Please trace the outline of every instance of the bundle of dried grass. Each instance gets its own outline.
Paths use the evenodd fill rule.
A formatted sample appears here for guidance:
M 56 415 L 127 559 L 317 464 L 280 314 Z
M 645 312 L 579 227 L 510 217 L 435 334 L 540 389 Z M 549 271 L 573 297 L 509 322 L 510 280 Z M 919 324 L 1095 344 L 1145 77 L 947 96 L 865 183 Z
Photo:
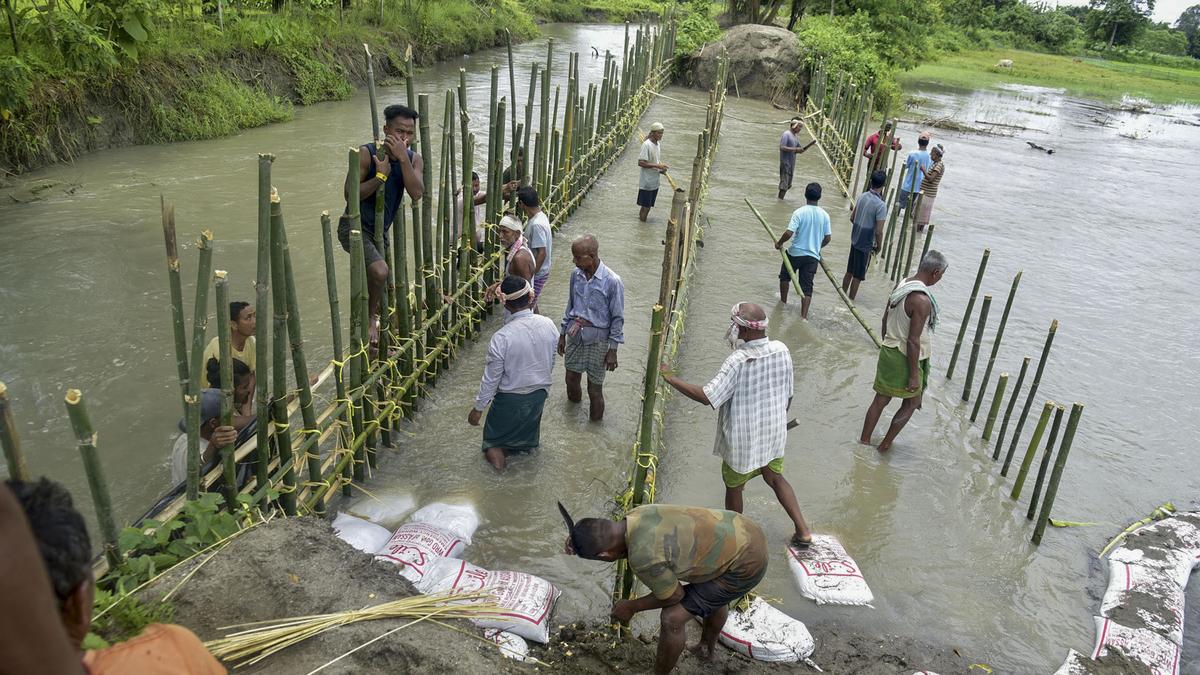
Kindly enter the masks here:
M 222 638 L 206 642 L 205 646 L 213 655 L 238 667 L 255 664 L 273 654 L 333 628 L 363 621 L 382 619 L 412 619 L 406 626 L 426 620 L 495 618 L 503 611 L 492 602 L 487 602 L 488 593 L 460 594 L 447 593 L 412 596 L 362 609 L 334 613 L 246 623 L 222 627 L 221 630 L 240 629 Z M 474 601 L 467 605 L 463 601 Z

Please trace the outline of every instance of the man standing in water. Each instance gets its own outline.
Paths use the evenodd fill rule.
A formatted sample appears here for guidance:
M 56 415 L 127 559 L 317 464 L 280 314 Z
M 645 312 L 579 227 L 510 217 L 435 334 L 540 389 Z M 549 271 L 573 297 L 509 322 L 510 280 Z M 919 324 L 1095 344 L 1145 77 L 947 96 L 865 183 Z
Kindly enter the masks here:
M 815 139 L 806 146 L 802 146 L 798 137 L 803 125 L 802 120 L 798 117 L 792 119 L 789 124 L 789 128 L 784 131 L 780 139 L 779 150 L 780 159 L 779 166 L 779 179 L 778 198 L 783 200 L 792 183 L 796 155 L 804 152 L 815 143 Z
M 249 303 L 242 301 L 236 301 L 229 304 L 231 339 L 231 354 L 233 359 L 240 361 L 248 367 L 251 373 L 255 372 L 256 361 L 255 346 L 256 314 L 255 310 Z M 207 345 L 203 353 L 203 362 L 207 364 L 210 359 L 219 359 L 219 342 L 218 337 L 214 336 Z
M 788 263 L 796 274 L 799 285 L 803 295 L 801 301 L 801 318 L 807 319 L 813 291 L 813 280 L 821 258 L 821 250 L 831 242 L 831 227 L 829 214 L 817 204 L 823 192 L 820 184 L 814 182 L 807 185 L 805 191 L 806 205 L 793 212 L 788 227 L 774 245 L 779 251 L 787 241 L 792 241 L 786 252 L 788 264 L 781 264 L 778 276 L 781 302 L 786 303 L 791 279 Z
M 728 607 L 754 589 L 765 574 L 768 565 L 767 540 L 756 522 L 732 511 L 669 505 L 644 505 L 631 510 L 622 522 L 601 518 L 585 518 L 575 524 L 561 503 L 557 504 L 569 530 L 563 552 L 586 559 L 610 562 L 627 558 L 629 569 L 651 592 L 636 599 L 615 601 L 610 612 L 614 620 L 627 624 L 636 613 L 661 608 L 659 637 L 654 672 L 662 675 L 674 669 L 685 645 L 687 624 L 695 618 L 702 620 L 701 640 L 690 649 L 699 658 L 711 661 L 717 639 L 728 617 Z
M 598 242 L 592 234 L 583 234 L 574 241 L 571 248 L 575 267 L 570 278 L 568 299 L 560 329 L 557 352 L 565 357 L 567 395 L 570 402 L 580 402 L 582 398 L 581 378 L 586 372 L 590 421 L 597 422 L 602 420 L 605 408 L 602 387 L 606 372 L 617 369 L 617 348 L 624 340 L 624 287 L 621 278 L 598 259 Z
M 507 310 L 503 325 L 490 339 L 485 368 L 475 403 L 467 418 L 469 425 L 478 426 L 483 410 L 491 406 L 484 426 L 482 448 L 488 462 L 498 471 L 505 470 L 507 454 L 532 450 L 539 446 L 542 411 L 551 385 L 558 331 L 553 321 L 532 311 L 533 288 L 525 278 L 509 275 L 502 283 L 499 295 Z
M 930 221 L 932 211 L 940 183 L 944 173 L 944 164 L 942 160 L 944 153 L 943 145 L 939 144 L 930 151 L 931 164 L 922 181 L 920 189 L 922 195 L 920 208 L 918 210 L 915 221 L 917 232 L 923 231 Z
M 921 186 L 925 171 L 929 168 L 932 162 L 930 154 L 927 148 L 930 141 L 930 132 L 921 132 L 918 141 L 918 150 L 910 152 L 905 161 L 905 167 L 904 180 L 898 196 L 901 209 L 906 209 L 909 205 L 910 200 L 915 199 L 915 194 L 920 192 Z
M 762 306 L 751 303 L 739 303 L 731 308 L 731 323 L 726 337 L 734 351 L 724 362 L 715 377 L 703 387 L 687 382 L 669 373 L 665 364 L 659 368 L 665 381 L 688 398 L 718 410 L 718 429 L 713 453 L 723 459 L 721 471 L 726 488 L 725 507 L 731 511 L 742 513 L 744 485 L 760 474 L 793 522 L 795 529 L 790 545 L 801 550 L 811 545 L 812 533 L 802 515 L 792 487 L 782 475 L 788 425 L 787 414 L 793 394 L 794 378 L 793 363 L 787 346 L 780 341 L 768 340 L 766 332 L 768 321 Z
M 641 222 L 646 222 L 650 210 L 655 204 L 660 182 L 660 174 L 665 173 L 669 168 L 667 164 L 661 162 L 661 152 L 660 141 L 664 133 L 664 127 L 661 123 L 655 122 L 650 126 L 650 133 L 642 145 L 638 160 L 640 171 L 637 203 L 640 207 L 639 218 Z
M 540 207 L 539 195 L 534 187 L 526 185 L 517 191 L 518 205 L 526 219 L 525 237 L 535 261 L 535 271 L 533 281 L 534 296 L 533 307 L 535 313 L 538 309 L 538 302 L 542 295 L 543 289 L 549 277 L 551 267 L 552 229 L 548 217 Z
M 874 388 L 876 394 L 866 414 L 860 440 L 864 444 L 870 444 L 872 434 L 883 411 L 893 397 L 902 399 L 902 403 L 878 448 L 880 452 L 888 451 L 896 437 L 922 403 L 922 396 L 927 384 L 931 351 L 931 334 L 938 322 L 938 304 L 928 289 L 941 279 L 948 265 L 944 256 L 936 250 L 929 250 L 922 259 L 916 275 L 903 281 L 891 294 L 882 321 L 882 346 L 879 352 Z
M 880 168 L 879 161 L 885 153 L 879 153 L 880 132 L 877 131 L 867 138 L 863 150 L 863 156 L 870 159 L 869 165 L 869 169 L 873 171 Z M 902 148 L 899 138 L 894 136 L 892 139 L 891 150 L 897 151 Z M 892 121 L 887 121 L 884 126 L 883 133 L 885 134 L 891 130 L 892 126 Z
M 385 252 L 377 249 L 374 239 L 377 226 L 383 228 L 386 250 L 388 233 L 405 191 L 413 201 L 421 199 L 424 188 L 422 176 L 423 162 L 421 156 L 408 147 L 414 136 L 418 112 L 402 105 L 389 105 L 384 110 L 384 158 L 377 158 L 375 142 L 361 145 L 359 163 L 360 181 L 357 198 L 360 202 L 360 225 L 367 268 L 370 321 L 370 342 L 376 345 L 378 338 L 379 298 L 389 275 Z M 350 250 L 349 236 L 350 224 L 344 217 L 338 228 L 339 240 L 346 251 Z M 383 214 L 377 214 L 375 209 L 376 193 L 382 187 L 385 197 Z
M 521 221 L 514 216 L 508 215 L 502 217 L 498 226 L 499 236 L 502 246 L 507 252 L 505 259 L 503 274 L 507 276 L 517 276 L 532 282 L 536 269 L 534 257 L 528 246 L 527 241 L 522 234 L 523 228 Z M 498 298 L 501 282 L 496 282 L 485 291 L 485 300 L 490 301 L 494 298 Z
M 883 170 L 876 170 L 871 175 L 870 189 L 859 197 L 851 213 L 852 229 L 851 246 L 846 272 L 843 278 L 842 287 L 852 301 L 855 299 L 859 285 L 865 278 L 871 254 L 879 251 L 887 217 L 887 208 L 883 196 L 883 189 L 887 179 L 887 172 Z

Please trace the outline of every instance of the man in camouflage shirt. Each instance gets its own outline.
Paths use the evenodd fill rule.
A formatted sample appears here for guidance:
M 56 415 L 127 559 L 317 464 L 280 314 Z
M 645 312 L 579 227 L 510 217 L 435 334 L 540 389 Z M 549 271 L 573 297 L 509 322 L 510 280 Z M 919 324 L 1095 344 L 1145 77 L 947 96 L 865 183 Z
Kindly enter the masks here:
M 674 668 L 685 644 L 685 625 L 695 616 L 703 621 L 702 640 L 691 649 L 699 658 L 711 660 L 715 642 L 728 617 L 727 606 L 750 592 L 765 575 L 768 560 L 766 539 L 760 527 L 750 519 L 732 511 L 669 505 L 646 505 L 631 510 L 623 521 L 587 517 L 575 524 L 560 503 L 570 533 L 564 551 L 586 559 L 610 562 L 627 557 L 630 570 L 652 591 L 643 597 L 614 602 L 611 616 L 625 624 L 638 612 L 660 608 L 660 629 L 655 673 L 668 673 Z

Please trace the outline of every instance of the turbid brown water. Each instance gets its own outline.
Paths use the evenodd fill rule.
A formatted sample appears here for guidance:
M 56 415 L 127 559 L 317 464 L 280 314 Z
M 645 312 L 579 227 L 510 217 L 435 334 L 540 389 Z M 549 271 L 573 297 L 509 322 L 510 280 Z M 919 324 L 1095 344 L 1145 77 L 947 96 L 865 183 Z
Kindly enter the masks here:
M 778 257 L 741 200 L 749 195 L 779 231 L 809 180 L 823 182 L 835 236 L 826 258 L 836 276 L 843 272 L 850 227 L 829 170 L 814 151 L 798 159 L 796 188 L 782 205 L 774 200 L 776 142 L 782 126 L 726 119 L 705 211 L 707 223 L 679 366 L 684 378 L 703 383 L 729 351 L 722 338 L 731 303 L 751 299 L 769 308 L 772 335 L 789 343 L 797 367 L 794 412 L 802 426 L 791 433 L 786 472 L 816 530 L 837 534 L 859 562 L 876 594 L 876 609 L 817 607 L 796 594 L 781 548 L 789 525 L 763 484 L 747 489 L 746 512 L 764 523 L 774 549 L 763 592 L 801 619 L 904 634 L 956 648 L 1003 672 L 1049 672 L 1070 647 L 1087 649 L 1106 573 L 1093 554 L 1115 531 L 1170 498 L 1182 507 L 1197 494 L 1200 465 L 1189 443 L 1200 431 L 1200 400 L 1190 385 L 1200 363 L 1186 329 L 1197 322 L 1194 207 L 1196 129 L 1161 116 L 1113 116 L 1112 126 L 1100 126 L 1108 113 L 1045 90 L 970 93 L 929 91 L 928 105 L 971 124 L 976 119 L 1044 129 L 1007 138 L 934 132 L 947 147 L 947 172 L 935 214 L 935 247 L 948 254 L 952 268 L 936 291 L 945 316 L 935 341 L 932 389 L 922 409 L 886 458 L 855 442 L 873 378 L 874 350 L 821 274 L 809 322 L 800 321 L 797 308 L 776 306 Z M 314 364 L 329 358 L 317 214 L 338 208 L 342 151 L 367 129 L 366 98 L 299 109 L 296 120 L 217 141 L 104 152 L 33 176 L 83 184 L 75 192 L 28 205 L 0 205 L 0 304 L 0 375 L 12 388 L 32 469 L 65 480 L 80 496 L 87 492 L 62 411 L 62 390 L 79 385 L 89 394 L 120 515 L 132 517 L 167 484 L 165 456 L 178 412 L 158 217 L 158 193 L 175 200 L 183 233 L 210 227 L 218 234 L 218 267 L 229 269 L 236 294 L 252 295 L 255 152 L 273 151 L 294 253 L 312 264 L 298 266 L 307 346 Z M 590 424 L 556 381 L 544 416 L 543 449 L 496 477 L 478 455 L 479 431 L 464 423 L 482 367 L 484 343 L 465 346 L 452 370 L 434 387 L 399 452 L 386 458 L 369 489 L 413 493 L 420 500 L 470 498 L 486 521 L 465 556 L 479 565 L 536 572 L 562 587 L 561 619 L 593 618 L 605 611 L 612 578 L 609 567 L 558 555 L 562 533 L 552 500 L 562 497 L 578 515 L 600 512 L 621 486 L 636 426 L 650 305 L 657 292 L 664 207 L 640 226 L 633 201 L 636 173 L 633 143 L 555 238 L 554 268 L 542 310 L 556 318 L 564 306 L 571 237 L 589 230 L 601 239 L 601 257 L 627 281 L 627 344 L 606 384 L 610 404 L 603 426 Z M 1087 403 L 1055 516 L 1099 526 L 1049 531 L 1040 549 L 1030 546 L 1024 501 L 1015 505 L 959 400 L 964 363 L 950 384 L 943 377 L 953 338 L 984 246 L 993 250 L 983 291 L 1002 299 L 1016 270 L 1025 272 L 996 367 L 1015 375 L 1023 355 L 1037 356 L 1051 318 L 1062 322 L 1039 397 Z M 683 399 L 672 401 L 658 499 L 716 507 L 723 502 L 717 459 L 710 455 L 715 414 Z M 660 99 L 642 122 L 665 122 L 664 159 L 686 176 L 703 110 Z M 489 66 L 504 60 L 490 51 L 422 73 L 420 89 L 435 94 L 456 82 L 458 65 L 469 67 L 475 116 L 484 116 Z M 569 48 L 620 46 L 621 30 L 613 27 L 550 27 Z M 1200 596 L 1191 588 L 1184 660 L 1195 673 L 1200 656 Z M 788 115 L 758 102 L 730 100 L 729 114 L 756 122 L 778 122 Z M 873 275 L 859 294 L 863 313 L 877 322 L 888 283 Z M 519 47 L 521 61 L 544 54 L 544 43 Z M 671 96 L 702 104 L 704 94 L 672 89 Z M 1053 157 L 1027 149 L 1025 139 L 1057 149 Z M 195 273 L 189 249 L 184 279 Z

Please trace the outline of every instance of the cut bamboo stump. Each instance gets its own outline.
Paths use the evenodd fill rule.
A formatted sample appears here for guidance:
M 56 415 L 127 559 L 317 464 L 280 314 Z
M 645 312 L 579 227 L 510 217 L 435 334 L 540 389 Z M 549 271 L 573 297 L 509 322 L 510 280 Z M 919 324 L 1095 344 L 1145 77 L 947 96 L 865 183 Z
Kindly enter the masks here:
M 1056 405 L 1054 418 L 1049 435 L 1046 442 L 1036 479 L 1034 484 L 1034 488 L 1026 516 L 1028 520 L 1033 520 L 1037 507 L 1039 498 L 1047 472 L 1055 443 L 1065 409 L 1063 405 Z
M 204 370 L 203 356 L 208 318 L 207 311 L 208 292 L 211 282 L 212 260 L 212 233 L 204 229 L 196 243 L 199 255 L 198 274 L 194 305 L 192 341 L 190 359 L 190 375 L 188 380 L 187 409 L 187 468 L 186 495 L 189 500 L 196 500 L 199 494 L 200 456 L 200 393 Z
M 70 388 L 65 395 L 65 404 L 81 455 L 104 546 L 104 555 L 110 568 L 116 567 L 121 559 L 117 526 L 114 519 L 112 504 L 104 474 L 97 452 L 97 435 L 94 431 L 80 390 Z
M 12 412 L 11 404 L 5 383 L 0 382 L 0 446 L 3 450 L 9 477 L 13 479 L 25 481 L 31 480 L 27 464 L 22 451 Z
M 969 400 L 969 395 L 984 332 L 991 302 L 992 295 L 985 295 L 984 297 L 980 315 L 972 345 L 972 349 L 968 364 L 967 373 L 961 398 L 964 402 Z
M 1051 516 L 1059 485 L 1083 409 L 1083 405 L 1077 402 L 1073 404 L 1067 427 L 1057 454 L 1044 500 L 1041 506 L 1032 540 L 1034 544 L 1040 544 L 1047 524 Z
M 184 416 L 188 415 L 185 398 L 188 392 L 189 368 L 184 308 L 183 303 L 180 262 L 177 247 L 177 237 L 173 205 L 167 203 L 160 197 L 169 286 L 172 316 L 175 356 Z
M 974 306 L 990 253 L 990 249 L 985 249 L 979 266 L 971 295 L 962 319 L 946 375 L 946 379 L 952 379 L 956 363 Z

